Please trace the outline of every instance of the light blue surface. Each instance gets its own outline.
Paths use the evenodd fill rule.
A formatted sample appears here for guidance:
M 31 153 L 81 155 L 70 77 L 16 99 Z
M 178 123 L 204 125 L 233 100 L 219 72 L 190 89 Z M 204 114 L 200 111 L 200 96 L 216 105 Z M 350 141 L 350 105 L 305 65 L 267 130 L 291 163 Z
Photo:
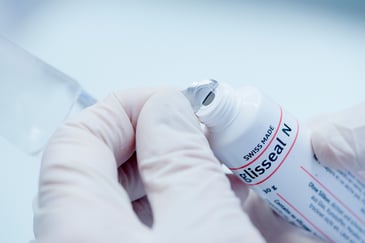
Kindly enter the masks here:
M 320 1 L 320 6 L 315 3 L 304 5 L 296 1 L 278 1 L 275 5 L 269 1 L 165 1 L 146 1 L 142 2 L 114 1 L 0 1 L 0 29 L 1 33 L 42 59 L 73 77 L 98 98 L 102 98 L 113 90 L 150 85 L 174 85 L 184 87 L 194 81 L 209 78 L 229 82 L 235 86 L 250 84 L 258 86 L 302 120 L 306 120 L 319 113 L 335 111 L 363 101 L 365 84 L 365 17 L 364 4 L 360 1 Z M 27 242 L 32 239 L 32 220 L 31 203 L 36 190 L 39 159 L 26 156 L 5 141 L 0 139 L 1 166 L 0 175 L 0 191 L 2 196 L 0 203 L 0 242 Z

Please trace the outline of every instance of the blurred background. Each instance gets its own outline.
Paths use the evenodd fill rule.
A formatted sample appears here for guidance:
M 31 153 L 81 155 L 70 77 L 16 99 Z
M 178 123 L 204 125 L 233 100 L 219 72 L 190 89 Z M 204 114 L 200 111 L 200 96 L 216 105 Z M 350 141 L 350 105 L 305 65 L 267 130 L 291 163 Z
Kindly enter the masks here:
M 215 1 L 161 1 L 121 1 L 104 0 L 100 1 L 64 0 L 0 0 L 0 34 L 27 50 L 44 61 L 74 78 L 88 91 L 99 100 L 115 89 L 124 89 L 143 86 L 172 85 L 182 88 L 194 81 L 210 78 L 228 82 L 237 87 L 248 84 L 257 86 L 304 122 L 319 114 L 336 111 L 364 101 L 365 75 L 365 0 L 309 0 L 305 1 L 287 0 L 270 0 L 242 1 L 237 0 Z M 32 226 L 32 201 L 36 192 L 40 156 L 30 157 L 0 137 L 1 168 L 0 173 L 0 242 L 28 242 L 33 239 Z M 0 90 L 3 83 L 0 72 Z M 2 114 L 5 120 L 7 114 Z

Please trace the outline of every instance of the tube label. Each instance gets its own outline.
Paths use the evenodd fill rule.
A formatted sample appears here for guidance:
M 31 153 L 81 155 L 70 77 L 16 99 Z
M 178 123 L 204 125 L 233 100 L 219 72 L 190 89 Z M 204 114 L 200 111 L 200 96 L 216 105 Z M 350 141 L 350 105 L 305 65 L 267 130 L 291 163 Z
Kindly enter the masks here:
M 290 222 L 301 227 L 328 242 L 365 242 L 365 186 L 364 179 L 349 172 L 327 168 L 320 165 L 312 152 L 309 133 L 289 114 L 282 111 L 281 107 L 276 107 L 275 112 L 263 113 L 262 118 L 258 117 L 262 122 L 255 124 L 252 129 L 233 144 L 231 144 L 239 153 L 235 154 L 236 162 L 233 167 L 231 162 L 229 168 L 243 181 L 249 185 L 278 213 Z M 272 105 L 267 108 L 272 110 Z
M 270 125 L 263 137 L 257 144 L 254 149 L 261 153 L 250 152 L 242 157 L 248 161 L 248 163 L 238 168 L 231 168 L 231 170 L 235 170 L 235 173 L 238 174 L 241 179 L 250 185 L 257 185 L 269 179 L 280 167 L 284 163 L 294 146 L 296 142 L 299 132 L 299 126 L 297 122 L 288 123 L 282 121 L 282 112 L 281 110 L 279 122 L 277 125 Z

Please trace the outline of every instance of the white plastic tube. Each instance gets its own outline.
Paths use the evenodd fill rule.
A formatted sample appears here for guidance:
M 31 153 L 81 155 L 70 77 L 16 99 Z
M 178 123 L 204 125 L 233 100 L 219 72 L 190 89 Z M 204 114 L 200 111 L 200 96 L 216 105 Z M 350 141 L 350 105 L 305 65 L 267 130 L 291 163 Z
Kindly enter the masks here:
M 234 90 L 226 84 L 220 84 L 212 79 L 199 83 L 195 83 L 183 92 L 191 102 L 200 121 L 205 124 L 210 145 L 215 154 L 229 169 L 246 183 L 259 195 L 279 214 L 290 222 L 312 233 L 316 236 L 328 242 L 365 242 L 365 182 L 346 171 L 341 171 L 321 166 L 312 151 L 309 133 L 294 117 L 256 88 L 250 87 L 244 87 L 238 90 Z
M 58 125 L 62 123 L 69 115 L 95 103 L 95 99 L 84 91 L 80 85 L 76 81 L 38 59 L 19 47 L 3 38 L 0 37 L 0 110 L 1 114 L 0 129 L 0 135 L 4 137 L 26 153 L 31 154 L 36 154 L 41 151 L 49 138 Z

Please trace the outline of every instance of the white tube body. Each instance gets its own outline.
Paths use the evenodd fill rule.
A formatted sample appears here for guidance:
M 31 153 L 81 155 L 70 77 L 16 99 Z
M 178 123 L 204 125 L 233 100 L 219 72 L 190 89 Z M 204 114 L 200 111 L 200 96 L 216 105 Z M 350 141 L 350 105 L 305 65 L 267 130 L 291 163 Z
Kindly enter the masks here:
M 207 125 L 208 139 L 215 154 L 229 169 L 246 183 L 258 194 L 279 214 L 290 222 L 310 232 L 328 242 L 365 242 L 365 184 L 363 180 L 346 171 L 339 171 L 321 166 L 316 160 L 312 151 L 309 133 L 295 118 L 255 88 L 248 87 L 235 91 L 225 85 L 220 85 L 215 91 L 215 98 L 212 103 L 200 109 L 196 114 L 202 122 Z

